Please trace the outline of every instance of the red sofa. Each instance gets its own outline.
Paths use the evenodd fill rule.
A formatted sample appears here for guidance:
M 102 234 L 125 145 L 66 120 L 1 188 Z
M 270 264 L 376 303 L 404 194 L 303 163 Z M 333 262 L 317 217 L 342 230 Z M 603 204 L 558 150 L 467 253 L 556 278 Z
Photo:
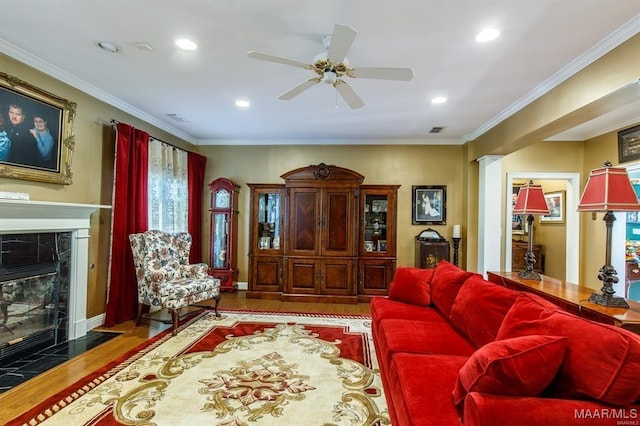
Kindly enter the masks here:
M 554 304 L 532 294 L 508 289 L 483 279 L 481 275 L 464 271 L 443 260 L 433 269 L 398 268 L 387 297 L 376 297 L 371 302 L 373 340 L 392 423 L 399 426 L 454 425 L 512 426 L 547 425 L 640 425 L 640 336 L 619 328 L 586 320 L 562 310 Z

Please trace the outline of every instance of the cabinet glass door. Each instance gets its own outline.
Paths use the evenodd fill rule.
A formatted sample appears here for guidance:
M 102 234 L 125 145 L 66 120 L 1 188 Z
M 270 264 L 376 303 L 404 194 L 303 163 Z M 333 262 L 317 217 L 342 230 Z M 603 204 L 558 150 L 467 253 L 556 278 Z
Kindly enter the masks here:
M 227 257 L 228 249 L 228 213 L 214 213 L 213 218 L 213 225 L 214 227 L 212 247 L 213 253 L 212 260 L 214 269 L 224 269 L 228 268 L 228 255 Z
M 376 253 L 387 253 L 387 224 L 388 196 L 383 194 L 365 194 L 364 217 L 364 237 L 363 246 L 365 252 Z
M 265 192 L 258 194 L 258 248 L 259 250 L 280 249 L 281 243 L 281 226 L 280 222 L 281 210 L 281 194 Z

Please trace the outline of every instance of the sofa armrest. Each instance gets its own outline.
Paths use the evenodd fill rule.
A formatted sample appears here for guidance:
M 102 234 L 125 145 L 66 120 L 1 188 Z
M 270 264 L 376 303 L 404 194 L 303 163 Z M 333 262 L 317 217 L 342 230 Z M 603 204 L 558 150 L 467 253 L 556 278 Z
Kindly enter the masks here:
M 606 426 L 617 426 L 621 420 L 635 422 L 640 420 L 640 406 L 622 407 L 616 407 L 590 401 L 529 397 L 506 397 L 475 392 L 471 392 L 465 397 L 463 424 L 467 426 L 511 426 L 515 424 L 522 426 L 574 425 L 589 426 L 593 425 Z

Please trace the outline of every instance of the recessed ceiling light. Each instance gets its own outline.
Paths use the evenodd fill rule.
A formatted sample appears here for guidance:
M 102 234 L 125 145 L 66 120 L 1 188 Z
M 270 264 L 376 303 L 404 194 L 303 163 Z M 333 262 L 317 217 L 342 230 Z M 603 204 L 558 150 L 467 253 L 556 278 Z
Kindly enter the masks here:
M 236 106 L 240 108 L 247 108 L 250 106 L 250 102 L 246 100 L 236 100 L 235 103 Z
M 108 41 L 102 41 L 97 43 L 98 47 L 110 53 L 117 53 L 120 49 L 120 47 L 116 44 L 112 42 Z
M 447 98 L 442 96 L 438 96 L 433 98 L 432 98 L 431 102 L 434 104 L 438 104 L 445 103 L 447 100 Z
M 185 38 L 180 38 L 182 39 L 177 39 L 175 42 L 178 47 L 184 50 L 192 51 L 197 49 L 197 44 L 194 42 L 190 40 Z
M 489 27 L 491 28 L 486 28 L 476 35 L 476 38 L 475 38 L 477 42 L 486 42 L 491 41 L 497 38 L 500 34 L 499 30 L 493 27 Z

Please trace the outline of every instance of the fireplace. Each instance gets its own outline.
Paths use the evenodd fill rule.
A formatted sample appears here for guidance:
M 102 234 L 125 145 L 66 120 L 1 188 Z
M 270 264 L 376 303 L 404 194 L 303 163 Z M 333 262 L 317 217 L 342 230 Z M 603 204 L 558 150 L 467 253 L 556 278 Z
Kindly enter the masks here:
M 93 212 L 100 208 L 108 208 L 110 206 L 0 199 L 0 364 L 4 355 L 9 356 L 31 344 L 38 346 L 58 343 L 65 340 L 74 340 L 87 334 L 86 306 L 87 302 L 87 278 L 90 219 Z

